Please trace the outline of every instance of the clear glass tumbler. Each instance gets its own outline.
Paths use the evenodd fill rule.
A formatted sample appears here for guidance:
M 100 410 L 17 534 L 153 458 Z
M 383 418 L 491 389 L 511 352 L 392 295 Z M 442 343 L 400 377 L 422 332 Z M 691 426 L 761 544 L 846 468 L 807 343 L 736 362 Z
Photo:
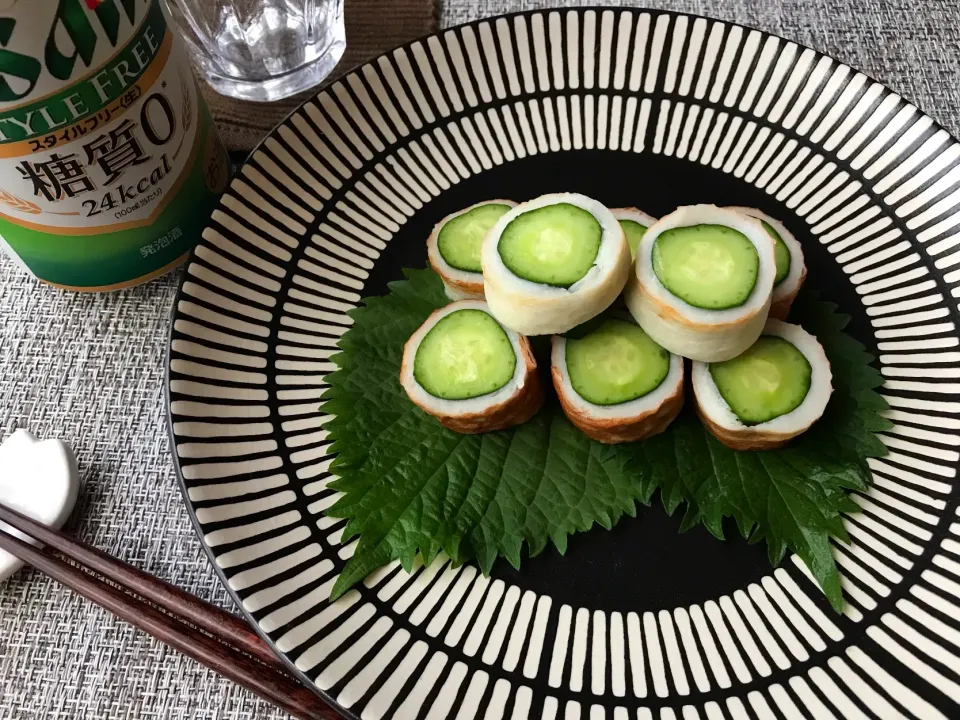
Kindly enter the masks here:
M 166 0 L 170 12 L 186 39 L 199 66 L 215 89 L 225 95 L 255 101 L 269 101 L 281 99 L 318 84 L 329 74 L 340 59 L 346 47 L 342 0 Z

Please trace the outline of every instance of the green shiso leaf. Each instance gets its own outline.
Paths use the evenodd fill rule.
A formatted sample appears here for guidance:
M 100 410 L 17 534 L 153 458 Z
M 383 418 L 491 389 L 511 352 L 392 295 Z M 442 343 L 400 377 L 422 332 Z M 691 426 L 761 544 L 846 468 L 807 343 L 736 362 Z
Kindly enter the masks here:
M 683 506 L 683 529 L 702 523 L 716 538 L 723 538 L 723 518 L 732 517 L 743 536 L 752 542 L 766 541 L 770 563 L 778 564 L 788 549 L 796 552 L 819 581 L 834 609 L 842 606 L 840 580 L 830 547 L 830 536 L 848 542 L 840 514 L 854 507 L 846 491 L 866 489 L 870 476 L 866 460 L 887 452 L 875 433 L 890 426 L 880 414 L 887 406 L 876 390 L 883 382 L 862 345 L 842 332 L 849 320 L 832 305 L 801 294 L 790 317 L 819 338 L 831 362 L 835 391 L 823 419 L 784 449 L 760 452 L 733 452 L 710 435 L 688 407 L 664 434 L 641 442 L 610 446 L 591 441 L 568 421 L 553 398 L 529 423 L 507 430 L 479 435 L 462 435 L 446 429 L 408 400 L 398 381 L 403 345 L 433 310 L 447 303 L 440 280 L 431 270 L 406 271 L 407 280 L 391 283 L 388 296 L 372 298 L 350 313 L 355 323 L 341 340 L 324 409 L 335 417 L 325 426 L 333 440 L 332 487 L 343 494 L 327 513 L 348 520 L 342 539 L 360 536 L 357 547 L 334 587 L 335 598 L 380 566 L 397 559 L 410 570 L 418 553 L 427 565 L 442 551 L 459 564 L 473 559 L 486 574 L 500 555 L 518 568 L 524 542 L 533 556 L 552 544 L 563 554 L 570 534 L 598 525 L 610 529 L 624 514 L 635 516 L 637 502 L 649 504 L 657 489 L 664 507 L 671 514 Z

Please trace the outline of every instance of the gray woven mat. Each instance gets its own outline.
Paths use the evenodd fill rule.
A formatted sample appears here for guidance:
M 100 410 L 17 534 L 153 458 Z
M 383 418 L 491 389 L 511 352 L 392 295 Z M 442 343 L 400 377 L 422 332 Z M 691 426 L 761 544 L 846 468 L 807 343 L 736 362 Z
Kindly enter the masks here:
M 77 450 L 84 484 L 80 509 L 69 529 L 102 548 L 216 603 L 230 605 L 193 533 L 179 495 L 168 452 L 161 384 L 169 312 L 179 277 L 176 273 L 142 288 L 105 296 L 76 296 L 39 288 L 5 259 L 0 259 L 0 438 L 19 427 L 66 439 Z M 281 718 L 283 714 L 33 572 L 23 572 L 0 588 L 0 720 L 23 720 L 154 718 L 159 720 Z M 741 22 L 808 44 L 868 72 L 912 100 L 955 133 L 960 127 L 960 5 L 952 0 L 907 1 L 859 0 L 647 0 L 644 5 L 689 11 Z M 506 11 L 554 6 L 560 3 L 514 2 L 507 0 L 445 0 L 440 21 L 444 26 Z

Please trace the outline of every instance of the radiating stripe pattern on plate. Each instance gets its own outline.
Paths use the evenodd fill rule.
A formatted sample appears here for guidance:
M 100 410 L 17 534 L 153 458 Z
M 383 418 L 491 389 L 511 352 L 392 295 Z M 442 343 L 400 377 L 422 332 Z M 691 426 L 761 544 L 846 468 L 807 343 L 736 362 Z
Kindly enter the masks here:
M 170 357 L 170 390 L 174 438 L 180 471 L 206 545 L 244 608 L 296 667 L 348 712 L 360 717 L 605 720 L 771 717 L 948 717 L 960 692 L 960 527 L 956 473 L 960 455 L 960 336 L 956 328 L 960 275 L 960 146 L 915 107 L 851 68 L 777 37 L 724 23 L 679 15 L 613 9 L 526 13 L 448 31 L 385 55 L 325 90 L 284 123 L 253 155 L 222 200 L 188 269 L 176 310 Z M 471 565 L 453 569 L 446 557 L 409 575 L 393 563 L 331 605 L 327 593 L 356 543 L 341 544 L 342 522 L 323 514 L 335 500 L 321 397 L 338 338 L 348 330 L 371 268 L 401 226 L 426 203 L 466 178 L 518 158 L 585 148 L 662 155 L 719 169 L 786 203 L 833 256 L 859 295 L 877 342 L 893 428 L 882 436 L 890 455 L 871 462 L 875 485 L 854 499 L 862 511 L 844 519 L 853 543 L 834 547 L 848 603 L 842 617 L 832 613 L 796 558 L 747 588 L 700 604 L 637 614 L 574 607 L 482 575 Z

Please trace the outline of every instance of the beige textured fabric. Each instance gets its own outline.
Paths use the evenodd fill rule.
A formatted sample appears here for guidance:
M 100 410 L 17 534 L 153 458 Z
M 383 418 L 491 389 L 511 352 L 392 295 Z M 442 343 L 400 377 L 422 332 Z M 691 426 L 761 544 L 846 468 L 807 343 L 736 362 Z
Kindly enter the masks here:
M 335 78 L 367 60 L 428 33 L 435 27 L 438 7 L 436 0 L 346 0 L 344 9 L 347 45 L 344 55 L 331 77 Z M 278 123 L 316 90 L 310 90 L 282 101 L 271 103 L 257 103 L 238 100 L 221 95 L 204 82 L 201 86 L 201 90 L 216 120 L 223 140 L 229 150 L 250 150 Z
M 128 291 L 97 296 L 79 296 L 38 286 L 8 259 L 0 255 L 0 438 L 23 426 L 42 436 L 63 437 L 76 449 L 83 480 L 80 503 L 67 529 L 101 548 L 198 595 L 230 608 L 232 603 L 214 573 L 191 526 L 175 478 L 168 443 L 162 385 L 170 312 L 180 272 Z M 280 720 L 287 716 L 242 689 L 171 650 L 29 569 L 0 587 L 0 720 Z M 636 5 L 699 13 L 744 23 L 798 40 L 862 69 L 915 102 L 953 132 L 960 131 L 960 3 L 950 0 L 636 0 Z M 441 0 L 441 27 L 503 12 L 537 7 L 584 4 L 575 0 Z M 375 8 L 370 33 L 390 33 L 391 0 L 346 1 L 348 16 L 353 5 Z M 381 47 L 400 42 L 395 35 Z

